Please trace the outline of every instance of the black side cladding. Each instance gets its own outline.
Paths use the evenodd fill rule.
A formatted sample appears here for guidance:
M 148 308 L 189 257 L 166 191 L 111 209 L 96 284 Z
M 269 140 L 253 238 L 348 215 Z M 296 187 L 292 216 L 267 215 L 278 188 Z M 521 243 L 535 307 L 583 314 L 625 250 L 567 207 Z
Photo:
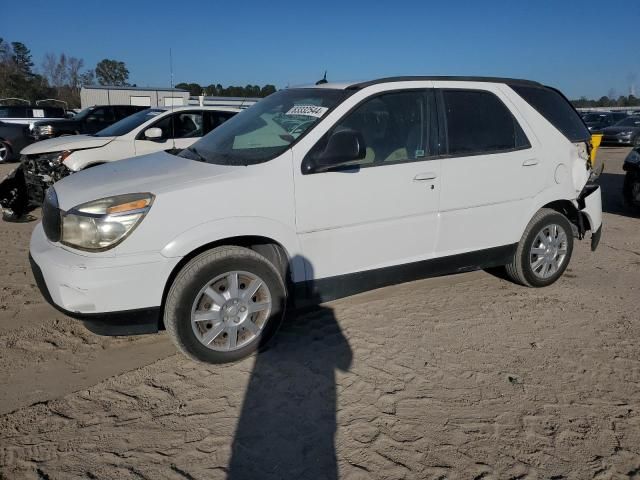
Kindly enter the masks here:
M 530 86 L 519 84 L 508 84 L 513 90 L 542 115 L 571 142 L 590 142 L 591 135 L 588 129 L 575 109 L 564 95 L 557 90 L 549 87 L 539 86 Z
M 49 188 L 42 207 L 42 223 L 45 234 L 50 241 L 57 242 L 61 239 L 61 213 L 58 204 L 57 197 L 53 188 Z

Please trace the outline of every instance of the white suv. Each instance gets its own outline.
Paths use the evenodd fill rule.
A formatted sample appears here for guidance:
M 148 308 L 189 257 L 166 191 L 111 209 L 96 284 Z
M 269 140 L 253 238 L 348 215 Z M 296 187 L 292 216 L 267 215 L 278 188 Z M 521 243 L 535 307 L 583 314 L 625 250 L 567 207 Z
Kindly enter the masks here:
M 534 288 L 550 285 L 560 277 L 570 261 L 574 240 L 591 230 L 594 250 L 601 233 L 601 199 L 599 187 L 591 184 L 590 135 L 577 113 L 558 91 L 533 82 L 512 79 L 455 77 L 402 77 L 355 84 L 330 84 L 279 91 L 234 117 L 176 157 L 163 152 L 98 167 L 63 179 L 47 192 L 42 223 L 34 231 L 30 247 L 34 274 L 45 296 L 69 315 L 84 319 L 94 332 L 119 334 L 155 331 L 164 325 L 179 348 L 190 357 L 210 362 L 233 361 L 252 353 L 274 334 L 287 306 L 322 302 L 378 287 L 451 272 L 503 266 L 514 281 Z

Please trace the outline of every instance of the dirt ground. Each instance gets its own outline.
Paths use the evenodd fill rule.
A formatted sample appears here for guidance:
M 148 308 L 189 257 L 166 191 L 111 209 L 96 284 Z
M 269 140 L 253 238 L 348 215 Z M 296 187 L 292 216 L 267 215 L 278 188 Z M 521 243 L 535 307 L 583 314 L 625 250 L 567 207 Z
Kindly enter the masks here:
M 0 414 L 0 479 L 57 479 L 80 478 L 119 479 L 294 479 L 437 479 L 640 478 L 640 218 L 624 208 L 621 200 L 622 160 L 629 149 L 605 148 L 600 154 L 607 162 L 601 181 L 605 197 L 605 225 L 601 247 L 592 254 L 587 241 L 577 243 L 569 269 L 560 281 L 547 289 L 526 289 L 481 271 L 404 284 L 329 303 L 316 311 L 291 316 L 268 351 L 234 365 L 212 366 L 194 363 L 177 354 L 165 334 L 125 338 L 97 337 L 45 304 L 37 291 L 27 262 L 28 240 L 34 223 L 0 224 Z

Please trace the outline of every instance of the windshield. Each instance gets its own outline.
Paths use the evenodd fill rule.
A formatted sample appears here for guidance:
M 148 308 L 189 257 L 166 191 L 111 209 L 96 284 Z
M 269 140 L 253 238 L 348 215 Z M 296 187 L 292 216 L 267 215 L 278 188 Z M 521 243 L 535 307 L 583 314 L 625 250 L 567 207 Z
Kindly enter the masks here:
M 616 123 L 615 126 L 630 127 L 640 127 L 640 116 L 636 117 L 630 117 L 620 121 L 620 122 Z
M 102 137 L 119 136 L 124 135 L 160 114 L 167 111 L 163 109 L 144 109 L 121 120 L 94 134 L 97 137 Z
M 215 164 L 226 165 L 247 165 L 265 162 L 283 153 L 299 138 L 313 127 L 332 109 L 351 93 L 347 91 L 315 88 L 282 90 L 271 95 L 230 119 L 201 139 L 188 149 L 183 151 L 180 156 L 195 160 L 200 160 Z

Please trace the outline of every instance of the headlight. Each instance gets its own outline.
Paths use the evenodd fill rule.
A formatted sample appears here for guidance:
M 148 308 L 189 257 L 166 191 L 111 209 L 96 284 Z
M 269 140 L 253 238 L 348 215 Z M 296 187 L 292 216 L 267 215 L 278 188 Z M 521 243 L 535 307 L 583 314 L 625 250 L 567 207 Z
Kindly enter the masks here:
M 627 136 L 632 136 L 630 135 L 634 132 L 630 131 L 623 131 L 625 132 L 620 132 L 619 131 L 618 136 L 626 137 Z
M 115 196 L 89 202 L 75 207 L 62 215 L 62 230 L 61 243 L 68 246 L 82 250 L 95 252 L 111 249 L 120 243 L 138 226 L 149 210 L 155 197 L 150 193 L 136 193 Z
M 48 162 L 50 166 L 58 165 L 64 161 L 73 151 L 68 150 L 64 150 L 66 151 L 48 153 L 38 156 L 36 160 L 41 161 Z
M 54 131 L 52 126 L 50 125 L 45 125 L 43 126 L 36 126 L 33 130 L 34 134 L 38 136 L 52 136 Z

